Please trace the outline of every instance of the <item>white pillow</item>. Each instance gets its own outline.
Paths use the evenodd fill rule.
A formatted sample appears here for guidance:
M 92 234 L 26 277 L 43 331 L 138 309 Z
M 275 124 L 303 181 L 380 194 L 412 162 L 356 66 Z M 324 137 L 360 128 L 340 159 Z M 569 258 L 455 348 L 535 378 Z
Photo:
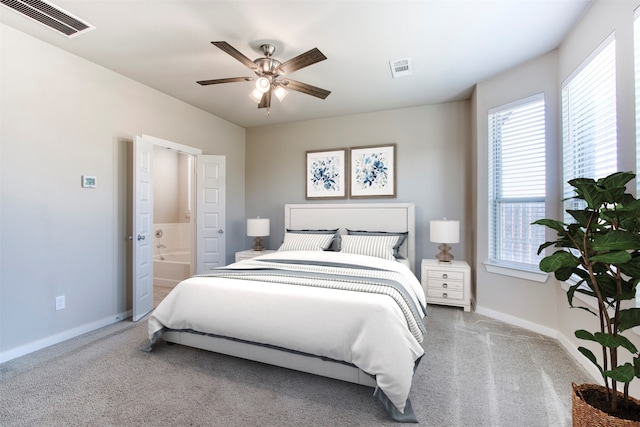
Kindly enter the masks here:
M 394 247 L 398 242 L 401 237 L 397 236 L 381 236 L 359 235 L 343 235 L 342 238 L 341 252 L 366 255 L 391 260 L 395 260 L 394 253 Z
M 284 240 L 278 251 L 323 251 L 329 248 L 335 236 L 334 234 L 315 234 L 293 233 L 285 233 Z

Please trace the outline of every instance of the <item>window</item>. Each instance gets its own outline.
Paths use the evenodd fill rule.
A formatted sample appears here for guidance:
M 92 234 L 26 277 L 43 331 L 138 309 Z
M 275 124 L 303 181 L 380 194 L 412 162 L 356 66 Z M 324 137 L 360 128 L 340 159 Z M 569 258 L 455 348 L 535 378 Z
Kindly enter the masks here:
M 563 198 L 573 197 L 574 191 L 567 181 L 580 177 L 598 179 L 617 171 L 616 71 L 615 66 L 615 40 L 612 35 L 562 84 L 563 157 Z M 575 200 L 566 200 L 564 209 L 583 209 L 583 203 Z M 573 221 L 571 217 L 565 212 L 565 222 Z
M 490 263 L 526 270 L 537 270 L 541 256 L 537 255 L 538 246 L 545 241 L 545 231 L 543 226 L 532 226 L 531 223 L 545 216 L 546 173 L 545 160 L 545 109 L 544 96 L 541 94 L 489 110 L 489 141 L 490 145 L 489 162 L 489 251 Z

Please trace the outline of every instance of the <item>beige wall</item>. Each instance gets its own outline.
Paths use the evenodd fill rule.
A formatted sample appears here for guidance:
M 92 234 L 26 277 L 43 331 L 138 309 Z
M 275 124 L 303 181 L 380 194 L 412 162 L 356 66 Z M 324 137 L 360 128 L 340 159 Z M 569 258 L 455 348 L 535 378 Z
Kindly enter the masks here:
M 438 251 L 437 244 L 428 241 L 428 220 L 444 218 L 461 220 L 461 243 L 453 246 L 453 254 L 460 260 L 470 259 L 470 203 L 466 196 L 471 185 L 470 164 L 470 105 L 467 101 L 445 104 L 267 126 L 247 130 L 246 192 L 247 198 L 247 215 L 271 218 L 271 232 L 268 247 L 275 250 L 282 241 L 284 226 L 284 203 L 305 203 L 305 151 L 312 150 L 362 146 L 389 143 L 397 143 L 397 199 L 372 199 L 344 200 L 345 203 L 374 202 L 411 202 L 416 204 L 416 259 L 433 258 Z M 250 242 L 247 238 L 245 245 L 249 248 Z
M 624 1 L 597 0 L 586 13 L 568 37 L 557 50 L 478 84 L 471 103 L 476 124 L 474 131 L 475 149 L 474 158 L 477 182 L 474 221 L 477 232 L 475 250 L 477 254 L 474 265 L 477 277 L 478 312 L 554 336 L 593 374 L 599 377 L 592 364 L 577 352 L 576 347 L 586 343 L 573 337 L 576 329 L 598 330 L 597 318 L 581 310 L 568 308 L 565 291 L 553 276 L 545 284 L 487 272 L 483 263 L 488 260 L 487 253 L 487 114 L 489 108 L 541 92 L 545 94 L 546 101 L 547 149 L 547 217 L 561 218 L 562 212 L 561 202 L 562 172 L 560 161 L 562 153 L 560 92 L 563 81 L 614 31 L 616 36 L 616 51 L 618 115 L 618 170 L 636 170 L 636 151 L 633 46 L 633 10 L 640 5 L 640 0 Z M 640 396 L 640 383 L 636 380 L 629 391 L 633 396 Z M 639 347 L 640 336 L 632 332 L 626 335 Z M 548 232 L 549 241 L 554 237 L 554 232 Z
M 477 172 L 475 185 L 477 214 L 475 229 L 477 233 L 476 257 L 474 268 L 476 275 L 476 294 L 478 311 L 532 328 L 544 333 L 553 334 L 556 327 L 556 307 L 557 285 L 551 282 L 540 283 L 488 272 L 484 264 L 488 259 L 488 132 L 487 117 L 488 109 L 540 93 L 544 93 L 546 110 L 545 118 L 547 146 L 547 216 L 553 217 L 559 210 L 560 190 L 558 152 L 559 118 L 560 114 L 559 105 L 556 52 L 552 52 L 526 64 L 478 84 L 476 88 L 474 100 L 477 111 L 477 152 L 476 156 Z
M 243 247 L 245 134 L 244 129 L 5 26 L 0 24 L 0 165 L 0 361 L 62 340 L 113 322 L 130 308 L 129 244 L 126 238 L 129 233 L 131 146 L 135 135 L 145 134 L 204 150 L 204 154 L 225 155 L 227 164 L 227 260 L 233 259 L 233 253 Z M 97 176 L 97 189 L 82 189 L 80 184 L 82 174 Z M 66 295 L 66 310 L 55 311 L 55 296 Z
M 188 159 L 190 155 L 161 147 L 155 147 L 153 153 L 153 178 L 154 223 L 190 223 L 190 215 L 186 215 L 189 210 L 188 204 L 189 184 L 189 174 Z

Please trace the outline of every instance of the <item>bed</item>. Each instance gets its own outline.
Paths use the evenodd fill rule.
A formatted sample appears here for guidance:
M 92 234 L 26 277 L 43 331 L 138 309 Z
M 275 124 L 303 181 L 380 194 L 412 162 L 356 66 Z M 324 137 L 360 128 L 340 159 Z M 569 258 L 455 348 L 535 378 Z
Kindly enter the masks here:
M 417 422 L 409 398 L 413 374 L 424 352 L 421 344 L 426 332 L 422 321 L 426 313 L 423 290 L 411 269 L 415 264 L 415 213 L 413 204 L 386 203 L 382 204 L 316 204 L 286 205 L 284 241 L 277 252 L 235 263 L 183 281 L 158 305 L 148 320 L 150 351 L 158 339 L 373 387 L 374 393 L 392 419 L 401 422 Z

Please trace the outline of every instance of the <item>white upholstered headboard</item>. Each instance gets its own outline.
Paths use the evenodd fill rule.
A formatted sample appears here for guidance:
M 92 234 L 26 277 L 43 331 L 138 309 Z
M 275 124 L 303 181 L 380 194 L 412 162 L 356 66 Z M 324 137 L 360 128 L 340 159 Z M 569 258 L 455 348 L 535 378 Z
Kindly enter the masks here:
M 412 270 L 415 268 L 415 205 L 411 203 L 382 203 L 370 204 L 353 203 L 349 204 L 285 204 L 285 229 L 331 229 L 340 228 L 340 232 L 344 234 L 347 228 L 355 230 L 398 232 L 409 231 L 407 240 L 401 249 L 401 254 L 408 259 Z

